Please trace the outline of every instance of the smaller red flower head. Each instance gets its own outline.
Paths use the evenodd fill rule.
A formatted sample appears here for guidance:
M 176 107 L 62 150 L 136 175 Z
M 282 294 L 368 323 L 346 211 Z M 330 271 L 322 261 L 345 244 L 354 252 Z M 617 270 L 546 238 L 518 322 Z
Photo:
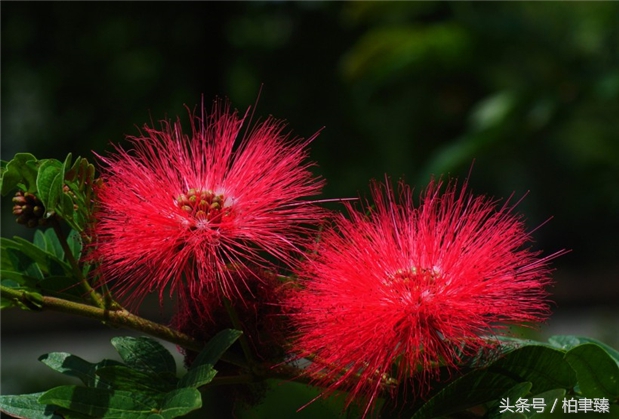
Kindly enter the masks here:
M 375 183 L 372 187 L 373 204 L 359 209 L 347 203 L 348 219 L 343 215 L 336 219 L 333 227 L 322 233 L 316 252 L 298 270 L 301 286 L 289 303 L 296 311 L 291 318 L 299 333 L 293 345 L 295 354 L 313 361 L 306 370 L 318 383 L 327 388 L 325 395 L 337 390 L 349 390 L 348 403 L 360 397 L 367 401 L 365 413 L 369 412 L 381 393 L 412 377 L 422 393 L 432 377 L 437 375 L 439 366 L 456 367 L 468 357 L 494 345 L 484 336 L 501 332 L 504 323 L 522 324 L 544 320 L 549 313 L 545 288 L 550 282 L 548 261 L 562 252 L 543 258 L 526 246 L 532 237 L 526 232 L 522 218 L 513 214 L 513 206 L 501 205 L 483 196 L 473 196 L 466 191 L 466 183 L 458 193 L 455 182 L 450 182 L 441 194 L 441 182 L 432 181 L 422 195 L 420 205 L 414 206 L 412 189 L 400 183 L 398 200 L 391 188 Z
M 290 333 L 288 319 L 283 311 L 283 307 L 279 303 L 286 291 L 276 274 L 255 268 L 251 272 L 244 272 L 248 267 L 229 270 L 233 276 L 245 282 L 254 298 L 248 300 L 235 295 L 226 303 L 211 294 L 206 294 L 186 304 L 177 311 L 172 320 L 172 327 L 188 335 L 201 342 L 207 342 L 219 331 L 226 328 L 241 328 L 251 347 L 252 352 L 262 361 L 273 364 L 281 361 L 285 355 L 283 346 Z M 181 352 L 185 355 L 185 365 L 190 366 L 197 354 L 180 348 Z M 234 310 L 237 324 L 232 323 L 229 310 Z M 232 351 L 240 349 L 233 346 Z
M 239 295 L 247 288 L 239 275 L 231 274 L 228 267 L 250 265 L 268 267 L 275 260 L 290 265 L 303 247 L 307 233 L 324 217 L 324 211 L 316 203 L 302 199 L 320 193 L 323 182 L 311 174 L 307 146 L 315 136 L 307 140 L 290 138 L 282 132 L 286 126 L 280 121 L 270 118 L 255 126 L 242 137 L 240 133 L 246 119 L 229 110 L 229 105 L 215 101 L 212 113 L 207 118 L 190 112 L 191 134 L 184 134 L 180 122 L 162 121 L 160 130 L 146 125 L 139 137 L 128 137 L 134 147 L 132 152 L 117 146 L 116 153 L 101 159 L 105 165 L 102 176 L 103 185 L 98 191 L 99 207 L 94 228 L 96 243 L 91 257 L 101 262 L 99 272 L 105 281 L 111 281 L 120 296 L 126 297 L 128 303 L 139 303 L 147 292 L 158 291 L 162 300 L 167 286 L 171 293 L 178 292 L 181 299 L 194 298 L 209 293 L 217 297 Z

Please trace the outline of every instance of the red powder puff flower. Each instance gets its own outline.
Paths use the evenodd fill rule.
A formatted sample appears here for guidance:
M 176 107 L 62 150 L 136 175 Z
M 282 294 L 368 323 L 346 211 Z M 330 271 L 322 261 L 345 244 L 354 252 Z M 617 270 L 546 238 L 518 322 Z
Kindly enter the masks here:
M 358 397 L 366 401 L 365 416 L 371 410 L 380 394 L 411 377 L 419 386 L 418 391 L 423 392 L 430 379 L 437 376 L 439 366 L 456 367 L 467 358 L 493 345 L 484 335 L 499 333 L 504 327 L 501 323 L 521 324 L 544 320 L 549 313 L 544 287 L 550 283 L 548 261 L 562 252 L 543 258 L 526 246 L 532 237 L 526 232 L 522 218 L 512 213 L 513 206 L 497 206 L 496 202 L 482 196 L 473 196 L 466 191 L 466 182 L 458 194 L 455 182 L 450 182 L 441 194 L 441 182 L 431 181 L 418 206 L 413 205 L 413 191 L 404 184 L 399 184 L 399 200 L 388 186 L 372 185 L 373 204 L 359 210 L 346 203 L 349 219 L 342 216 L 336 219 L 333 228 L 323 232 L 315 253 L 298 271 L 301 287 L 289 303 L 297 310 L 292 319 L 299 332 L 294 345 L 295 353 L 312 361 L 306 371 L 329 393 L 338 390 L 349 390 L 348 404 Z
M 301 198 L 320 193 L 323 183 L 309 171 L 312 164 L 305 161 L 308 156 L 307 145 L 314 139 L 291 139 L 283 133 L 285 124 L 270 117 L 241 136 L 240 132 L 246 119 L 229 110 L 229 105 L 216 101 L 211 115 L 199 117 L 190 112 L 191 135 L 184 134 L 179 120 L 161 122 L 161 130 L 146 125 L 138 137 L 128 137 L 135 148 L 131 152 L 116 146 L 116 153 L 100 159 L 105 163 L 102 176 L 104 184 L 98 192 L 99 208 L 94 229 L 97 241 L 91 258 L 101 261 L 99 273 L 105 281 L 113 280 L 119 296 L 126 296 L 129 303 L 139 303 L 147 292 L 158 291 L 162 300 L 167 286 L 171 292 L 178 292 L 181 299 L 210 293 L 219 296 L 240 295 L 245 287 L 243 279 L 229 273 L 228 266 L 257 265 L 267 267 L 276 259 L 289 265 L 302 246 L 307 232 L 323 218 L 324 211 L 312 202 Z

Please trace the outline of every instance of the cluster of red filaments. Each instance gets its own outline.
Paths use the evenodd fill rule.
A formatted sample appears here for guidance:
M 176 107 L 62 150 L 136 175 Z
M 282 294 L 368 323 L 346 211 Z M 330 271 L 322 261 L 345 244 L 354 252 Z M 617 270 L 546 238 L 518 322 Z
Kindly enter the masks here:
M 222 194 L 217 194 L 209 190 L 201 190 L 191 188 L 186 193 L 179 195 L 176 199 L 176 204 L 185 212 L 191 215 L 198 221 L 205 221 L 210 224 L 215 223 L 219 223 L 226 217 L 230 216 L 231 212 L 230 201 Z
M 436 290 L 436 282 L 441 277 L 441 273 L 439 269 L 435 267 L 430 269 L 413 267 L 405 269 L 399 269 L 393 274 L 389 276 L 389 283 L 393 286 L 393 290 L 402 297 L 402 291 L 406 291 L 409 298 L 412 297 L 420 303 L 424 301 L 428 297 Z

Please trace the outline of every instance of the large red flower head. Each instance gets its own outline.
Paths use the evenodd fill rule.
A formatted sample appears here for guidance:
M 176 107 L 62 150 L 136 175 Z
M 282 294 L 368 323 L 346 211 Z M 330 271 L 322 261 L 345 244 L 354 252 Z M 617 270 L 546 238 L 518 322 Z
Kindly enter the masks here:
M 105 163 L 102 176 L 103 186 L 98 192 L 99 205 L 94 230 L 97 239 L 93 257 L 101 260 L 100 273 L 105 280 L 112 280 L 120 295 L 128 298 L 129 303 L 139 302 L 149 291 L 158 291 L 162 299 L 166 286 L 182 298 L 203 295 L 207 292 L 219 296 L 242 294 L 246 287 L 239 275 L 232 275 L 227 267 L 253 265 L 265 267 L 275 260 L 290 264 L 303 245 L 307 232 L 323 218 L 324 211 L 312 202 L 301 199 L 320 193 L 323 182 L 310 173 L 311 163 L 305 162 L 308 156 L 307 145 L 312 139 L 292 139 L 283 133 L 285 126 L 281 121 L 270 118 L 241 134 L 245 119 L 229 109 L 229 105 L 216 101 L 211 114 L 198 116 L 190 112 L 191 132 L 184 134 L 180 122 L 162 121 L 161 129 L 145 126 L 140 136 L 129 138 L 135 150 L 128 151 L 116 146 L 116 153 L 100 159 Z
M 441 366 L 456 367 L 467 358 L 492 345 L 484 336 L 500 332 L 503 323 L 521 324 L 543 320 L 548 314 L 545 286 L 550 282 L 548 261 L 558 254 L 543 258 L 526 246 L 531 239 L 525 228 L 522 218 L 513 214 L 513 205 L 498 206 L 496 201 L 467 193 L 465 184 L 458 193 L 457 185 L 451 181 L 441 193 L 441 182 L 432 181 L 422 195 L 420 205 L 414 206 L 412 189 L 400 183 L 398 197 L 390 188 L 376 183 L 372 188 L 373 203 L 358 209 L 347 203 L 348 219 L 343 215 L 336 219 L 333 228 L 322 233 L 316 251 L 298 271 L 301 287 L 290 302 L 296 310 L 292 320 L 300 332 L 293 346 L 296 353 L 311 360 L 307 372 L 330 392 L 340 389 L 349 391 L 349 402 L 359 397 L 366 401 L 366 415 L 380 393 L 411 377 L 423 389 Z

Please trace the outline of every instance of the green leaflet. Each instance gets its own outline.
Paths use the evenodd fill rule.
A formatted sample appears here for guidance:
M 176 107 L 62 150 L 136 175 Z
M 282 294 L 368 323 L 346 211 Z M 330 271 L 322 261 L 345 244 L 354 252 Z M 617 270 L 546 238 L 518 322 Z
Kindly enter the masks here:
M 38 401 L 43 392 L 37 393 L 22 395 L 8 395 L 0 396 L 0 411 L 17 418 L 38 419 L 63 419 L 54 413 L 55 409 L 55 406 L 40 404 Z
M 217 372 L 214 368 L 215 364 L 228 349 L 240 336 L 242 332 L 231 329 L 226 329 L 221 331 L 210 340 L 200 354 L 196 358 L 186 375 L 182 377 L 178 384 L 178 388 L 185 387 L 200 387 L 209 383 L 215 376 Z
M 585 343 L 570 349 L 565 355 L 566 360 L 574 370 L 578 378 L 579 389 L 582 395 L 589 398 L 606 398 L 610 400 L 617 400 L 619 397 L 619 366 L 603 348 L 593 343 Z
M 162 376 L 175 376 L 176 372 L 176 365 L 173 357 L 163 346 L 153 339 L 146 337 L 116 337 L 112 339 L 112 344 L 116 349 L 121 357 L 129 368 L 148 374 Z

